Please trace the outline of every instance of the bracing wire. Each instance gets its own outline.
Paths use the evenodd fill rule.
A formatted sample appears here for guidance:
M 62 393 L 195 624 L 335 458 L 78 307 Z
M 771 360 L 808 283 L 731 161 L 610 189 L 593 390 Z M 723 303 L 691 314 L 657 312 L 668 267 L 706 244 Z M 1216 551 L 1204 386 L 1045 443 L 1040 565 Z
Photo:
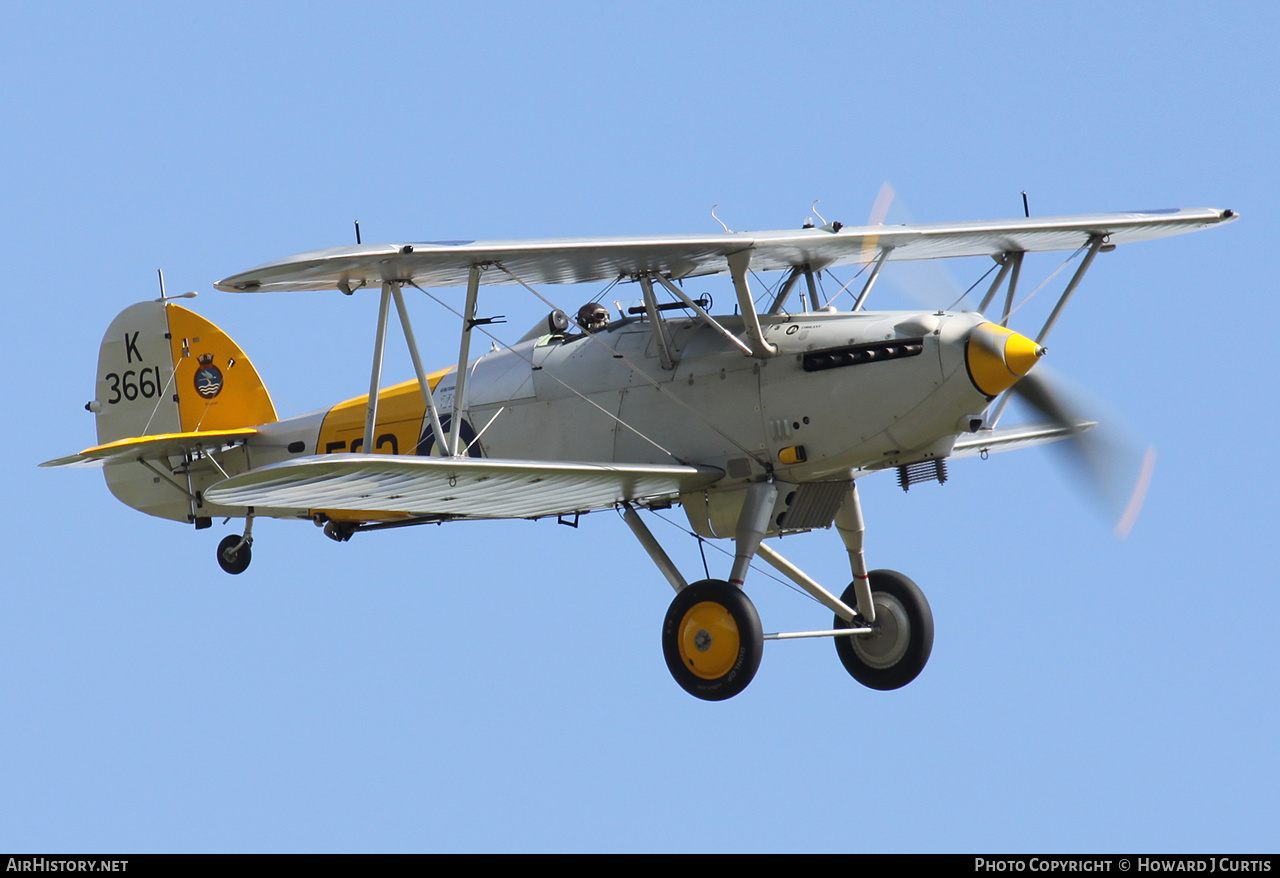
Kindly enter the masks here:
M 1071 254 L 1051 273 L 1034 289 L 1020 302 L 1009 311 L 1008 317 L 1010 317 L 1026 304 L 1065 268 L 1089 248 L 1086 246 L 1082 246 Z
M 654 510 L 649 510 L 656 517 L 674 528 L 698 540 L 700 549 L 703 553 L 704 572 L 706 572 L 706 578 L 710 579 L 709 569 L 702 546 L 707 545 L 726 556 L 732 558 L 734 554 L 715 543 L 707 541 L 693 531 L 683 527 Z M 768 569 L 758 566 L 754 558 L 750 564 L 750 568 L 757 573 L 782 585 L 810 599 L 815 603 L 822 604 L 808 593 L 789 580 L 781 578 Z
M 588 333 L 587 337 L 619 359 L 648 384 L 685 410 L 737 448 L 744 454 L 754 460 L 766 469 L 771 469 L 771 463 L 727 433 L 687 402 L 674 394 L 670 389 L 654 379 L 646 372 L 606 343 L 596 333 Z M 498 268 L 548 306 L 557 308 L 556 304 L 544 296 L 533 287 L 500 263 L 494 264 Z M 623 422 L 619 421 L 639 435 L 639 431 Z
M 616 422 L 673 459 L 683 464 L 688 462 L 683 461 L 670 451 L 634 427 L 552 374 L 546 373 L 548 377 L 582 400 L 595 408 Z M 534 366 L 532 359 L 519 352 L 490 332 L 481 324 L 472 328 L 477 328 L 495 343 Z M 462 314 L 442 300 L 411 281 L 412 286 L 461 319 Z
M 606 286 L 594 297 L 589 301 L 592 303 L 596 303 L 603 299 L 608 292 L 622 280 L 622 275 L 612 281 Z
M 873 262 L 863 263 L 863 265 L 848 282 L 841 284 L 838 292 L 829 299 L 825 296 L 825 288 L 822 283 L 822 278 L 824 274 L 831 278 L 833 283 L 840 284 L 838 277 L 827 268 L 817 273 L 816 280 L 824 301 L 823 307 L 831 306 L 844 293 L 848 291 L 853 282 L 861 276 Z
M 997 268 L 1000 267 L 1000 263 L 993 263 L 993 265 L 953 302 L 944 310 L 951 311 L 962 301 Z

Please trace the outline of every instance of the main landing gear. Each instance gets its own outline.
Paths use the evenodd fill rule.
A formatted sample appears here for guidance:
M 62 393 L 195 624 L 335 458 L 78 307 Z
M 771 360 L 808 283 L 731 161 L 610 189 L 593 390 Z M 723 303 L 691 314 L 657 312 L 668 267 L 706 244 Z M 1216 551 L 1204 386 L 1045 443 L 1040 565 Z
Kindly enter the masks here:
M 838 599 L 761 541 L 769 528 L 777 490 L 770 482 L 753 483 L 747 494 L 735 534 L 735 557 L 729 581 L 707 579 L 688 585 L 632 507 L 623 506 L 623 518 L 676 592 L 663 623 L 662 646 L 667 665 L 675 681 L 688 693 L 706 701 L 723 701 L 743 691 L 754 677 L 762 658 L 764 641 L 826 636 L 833 638 L 839 659 L 852 678 L 874 690 L 892 690 L 906 685 L 921 673 L 930 656 L 933 640 L 933 622 L 930 607 L 914 581 L 892 570 L 867 571 L 863 554 L 863 520 L 855 484 L 851 483 L 834 521 L 848 552 L 854 580 Z M 763 634 L 757 612 L 741 586 L 752 559 L 758 555 L 835 613 L 832 630 Z
M 885 691 L 900 688 L 912 681 L 922 671 L 930 656 L 933 640 L 933 622 L 930 608 L 918 586 L 903 574 L 890 570 L 876 570 L 869 573 L 870 587 L 877 620 L 875 633 L 833 637 L 836 651 L 844 667 L 855 680 L 870 688 Z M 836 613 L 834 625 L 836 629 L 849 629 L 853 625 Z M 842 596 L 844 602 L 856 601 L 852 583 Z
M 243 536 L 231 535 L 224 538 L 219 544 L 216 555 L 219 565 L 226 573 L 237 575 L 245 571 L 250 564 L 252 555 L 251 548 L 253 540 L 251 535 L 253 519 L 253 514 L 251 509 L 246 518 L 245 530 Z
M 764 638 L 758 614 L 754 606 L 742 590 L 723 581 L 707 579 L 687 586 L 679 592 L 669 607 L 663 626 L 662 645 L 668 668 L 678 684 L 688 692 L 704 700 L 715 701 L 727 699 L 741 692 L 753 679 L 763 655 Z

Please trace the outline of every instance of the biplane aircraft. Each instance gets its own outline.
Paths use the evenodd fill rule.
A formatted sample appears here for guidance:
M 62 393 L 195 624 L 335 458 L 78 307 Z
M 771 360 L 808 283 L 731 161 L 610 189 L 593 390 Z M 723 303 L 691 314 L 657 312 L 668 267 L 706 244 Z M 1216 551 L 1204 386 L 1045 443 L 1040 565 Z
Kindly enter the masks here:
M 111 324 L 101 345 L 94 399 L 98 445 L 43 465 L 97 464 L 117 499 L 148 514 L 206 528 L 215 517 L 243 518 L 244 529 L 221 540 L 216 560 L 230 574 L 250 565 L 253 521 L 260 516 L 313 521 L 339 542 L 368 530 L 474 519 L 567 517 L 616 508 L 676 594 L 664 621 L 661 646 L 678 685 L 701 700 L 725 700 L 743 690 L 757 671 L 765 639 L 826 635 L 851 676 L 873 689 L 896 689 L 916 678 L 931 655 L 933 623 L 928 602 L 913 581 L 898 572 L 867 569 L 858 478 L 895 469 L 903 485 L 945 477 L 944 460 L 1076 437 L 1092 424 L 1067 416 L 1034 368 L 1059 315 L 1096 256 L 1123 244 L 1193 231 L 1235 220 L 1232 210 L 1179 209 L 1000 221 L 853 227 L 832 223 L 764 233 L 343 246 L 288 257 L 226 278 L 216 288 L 239 293 L 330 291 L 379 299 L 369 393 L 317 412 L 281 420 L 251 360 L 220 328 L 164 296 L 126 308 Z M 871 311 L 864 306 L 886 262 L 989 255 L 996 275 L 973 311 Z M 834 613 L 831 629 L 766 635 L 742 586 L 758 556 Z M 695 535 L 734 541 L 727 578 L 688 582 L 655 538 L 639 512 L 681 506 Z M 1007 327 L 1025 253 L 1073 250 L 1081 257 L 1073 275 L 1035 338 Z M 848 554 L 852 582 L 839 596 L 808 577 L 765 539 L 834 525 Z M 427 373 L 405 307 L 405 288 L 421 291 L 459 316 L 459 351 L 455 366 Z M 517 341 L 472 359 L 472 338 L 496 319 L 480 315 L 481 294 L 506 298 L 520 286 L 553 309 Z M 590 303 L 571 321 L 537 287 L 573 283 L 633 283 L 640 304 L 617 315 Z M 849 311 L 820 301 L 814 278 L 834 267 L 858 265 L 866 275 Z M 381 379 L 391 307 L 395 307 L 417 378 L 385 388 Z M 684 289 L 690 279 L 728 274 L 736 301 L 735 313 L 713 315 Z M 1010 392 L 1021 394 L 1048 420 L 1003 428 L 996 423 Z M 464 287 L 453 307 L 436 288 Z

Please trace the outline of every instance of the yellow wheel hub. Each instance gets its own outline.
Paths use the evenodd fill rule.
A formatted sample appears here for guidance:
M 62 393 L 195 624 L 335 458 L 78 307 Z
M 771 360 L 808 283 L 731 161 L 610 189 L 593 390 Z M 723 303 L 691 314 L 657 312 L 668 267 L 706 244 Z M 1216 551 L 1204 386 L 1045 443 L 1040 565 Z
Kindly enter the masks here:
M 678 635 L 678 646 L 682 661 L 695 675 L 703 679 L 713 680 L 722 677 L 731 671 L 739 657 L 741 642 L 738 627 L 731 613 L 720 603 L 705 601 L 692 606 L 681 619 Z

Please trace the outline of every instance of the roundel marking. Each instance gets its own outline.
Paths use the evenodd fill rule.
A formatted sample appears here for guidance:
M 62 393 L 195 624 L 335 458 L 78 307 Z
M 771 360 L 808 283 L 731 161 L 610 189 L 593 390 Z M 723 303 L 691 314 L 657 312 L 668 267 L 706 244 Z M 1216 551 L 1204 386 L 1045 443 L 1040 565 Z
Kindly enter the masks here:
M 194 386 L 201 398 L 210 399 L 217 397 L 223 388 L 224 380 L 223 374 L 219 368 L 212 363 L 212 356 L 207 354 L 200 357 L 200 365 L 197 369 L 194 376 Z

